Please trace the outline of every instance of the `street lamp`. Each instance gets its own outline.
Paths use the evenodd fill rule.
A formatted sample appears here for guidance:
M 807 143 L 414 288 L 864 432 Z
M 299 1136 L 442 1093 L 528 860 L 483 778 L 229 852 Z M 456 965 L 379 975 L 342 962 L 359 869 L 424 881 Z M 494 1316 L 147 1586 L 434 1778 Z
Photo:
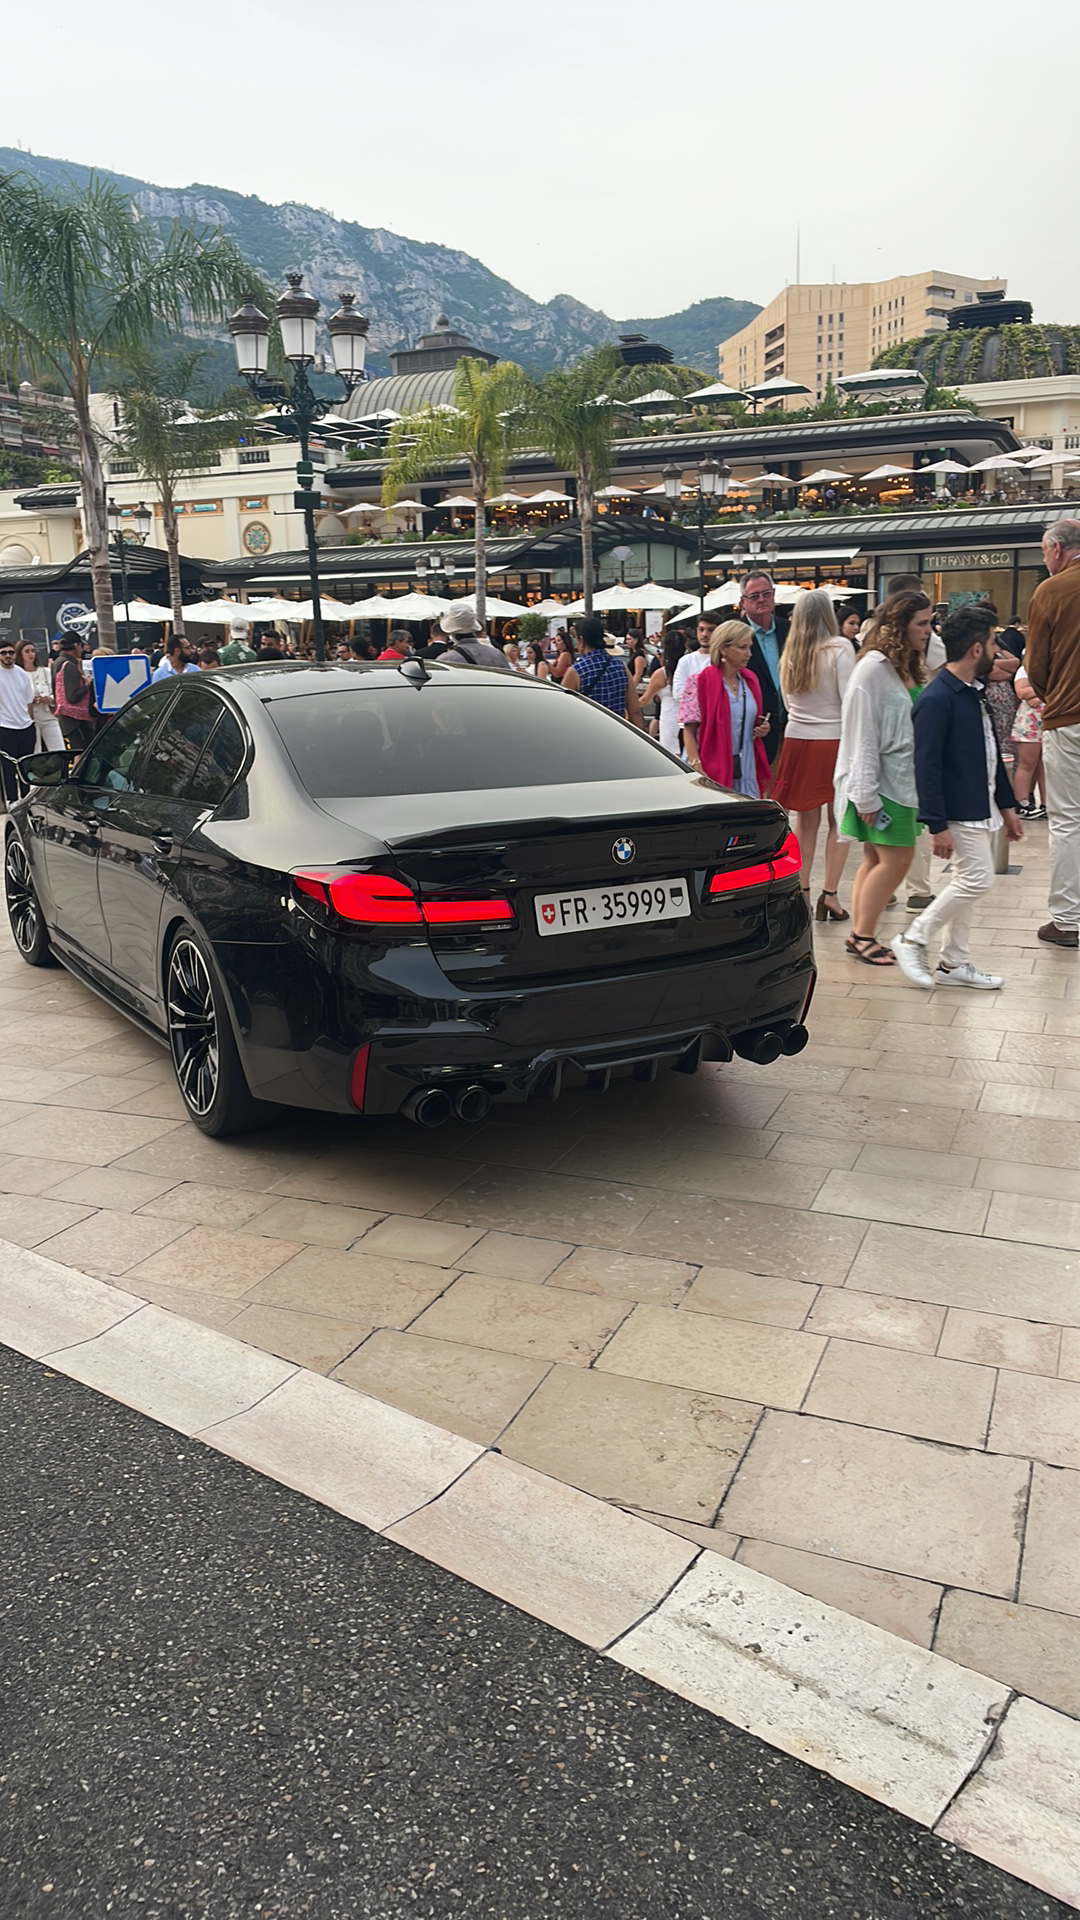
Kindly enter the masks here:
M 726 462 L 707 459 L 699 466 L 697 483 L 698 503 L 697 514 L 699 598 L 700 609 L 704 610 L 706 586 L 705 528 L 707 503 L 711 500 L 722 500 L 727 497 L 731 482 L 731 470 Z
M 418 580 L 423 583 L 431 579 L 437 587 L 440 580 L 446 580 L 454 571 L 449 561 L 437 553 L 432 552 L 426 555 L 421 555 L 415 564 L 414 571 Z
M 732 554 L 735 567 L 741 571 L 748 560 L 751 568 L 757 567 L 763 563 L 771 569 L 775 567 L 779 558 L 779 549 L 773 540 L 763 550 L 759 536 L 754 532 L 733 542 Z
M 153 516 L 150 509 L 142 502 L 133 510 L 126 512 L 110 499 L 107 503 L 107 520 L 109 534 L 116 544 L 120 568 L 124 614 L 123 623 L 125 627 L 130 627 L 129 590 L 126 555 L 127 538 L 130 533 L 141 545 L 146 543 L 152 523 Z M 127 650 L 130 651 L 130 636 Z
M 276 403 L 295 423 L 300 446 L 294 507 L 304 515 L 312 605 L 315 660 L 325 661 L 325 646 L 319 585 L 315 514 L 321 498 L 314 492 L 314 469 L 308 453 L 311 427 L 331 408 L 331 402 L 313 393 L 307 373 L 315 360 L 319 300 L 302 290 L 302 274 L 289 273 L 288 290 L 277 299 L 274 310 L 283 354 L 293 369 L 288 389 L 267 379 L 271 322 L 250 299 L 228 321 L 239 373 L 259 399 Z M 335 370 L 350 395 L 363 380 L 369 320 L 354 309 L 355 294 L 342 292 L 340 307 L 327 321 Z

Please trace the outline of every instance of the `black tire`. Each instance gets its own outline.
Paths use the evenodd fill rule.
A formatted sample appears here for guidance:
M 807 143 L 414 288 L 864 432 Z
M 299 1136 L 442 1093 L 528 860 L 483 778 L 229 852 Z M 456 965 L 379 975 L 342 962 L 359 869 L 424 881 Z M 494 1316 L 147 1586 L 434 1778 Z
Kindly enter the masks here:
M 206 1135 L 221 1137 L 263 1128 L 286 1118 L 286 1108 L 255 1099 L 248 1088 L 214 960 L 206 944 L 194 930 L 185 926 L 177 932 L 170 947 L 165 972 L 165 999 L 170 1051 L 179 1089 L 189 1120 Z
M 5 898 L 10 928 L 18 953 L 27 964 L 36 967 L 51 967 L 59 964 L 53 952 L 25 850 L 17 834 L 13 832 L 8 836 L 4 865 Z

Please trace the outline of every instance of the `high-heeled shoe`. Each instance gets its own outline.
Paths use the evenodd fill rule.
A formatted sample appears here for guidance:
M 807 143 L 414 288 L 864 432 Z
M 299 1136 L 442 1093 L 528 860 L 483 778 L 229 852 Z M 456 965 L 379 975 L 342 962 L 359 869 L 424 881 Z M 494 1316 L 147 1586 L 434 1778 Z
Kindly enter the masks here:
M 828 904 L 830 899 L 838 901 L 838 895 L 834 892 L 830 893 L 822 891 L 816 903 L 815 912 L 815 917 L 818 922 L 840 922 L 847 921 L 850 917 L 849 912 L 838 905 L 834 907 Z

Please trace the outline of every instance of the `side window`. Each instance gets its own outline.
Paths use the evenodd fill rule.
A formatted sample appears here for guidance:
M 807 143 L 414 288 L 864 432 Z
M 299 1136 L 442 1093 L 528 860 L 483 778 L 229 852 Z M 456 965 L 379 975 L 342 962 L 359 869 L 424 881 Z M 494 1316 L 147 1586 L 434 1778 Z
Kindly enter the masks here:
M 222 703 L 207 689 L 197 685 L 191 688 L 182 686 L 175 704 L 152 744 L 143 774 L 143 787 L 146 792 L 160 797 L 177 798 L 185 796 L 203 750 L 223 712 Z
M 245 752 L 245 739 L 240 726 L 233 713 L 225 711 L 211 735 L 197 766 L 188 791 L 188 798 L 202 806 L 217 806 L 225 797 L 237 776 L 243 763 Z
M 174 688 L 162 685 L 149 691 L 130 706 L 123 708 L 94 739 L 79 763 L 76 776 L 79 785 L 101 788 L 115 792 L 145 791 L 141 766 L 137 765 L 147 742 L 174 692 Z

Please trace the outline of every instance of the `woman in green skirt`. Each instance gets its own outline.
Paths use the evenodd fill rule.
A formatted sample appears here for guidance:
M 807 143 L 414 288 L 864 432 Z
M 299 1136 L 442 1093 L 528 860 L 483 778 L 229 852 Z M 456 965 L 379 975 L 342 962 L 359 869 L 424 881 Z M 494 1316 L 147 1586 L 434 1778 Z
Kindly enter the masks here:
M 853 957 L 868 965 L 886 967 L 895 964 L 891 951 L 876 939 L 880 915 L 908 872 L 918 832 L 912 705 L 923 679 L 923 664 L 932 622 L 932 604 L 922 591 L 907 591 L 891 598 L 866 640 L 843 696 L 841 738 L 836 768 L 836 813 L 841 838 L 863 844 L 863 858 L 852 885 L 852 933 L 846 944 Z

